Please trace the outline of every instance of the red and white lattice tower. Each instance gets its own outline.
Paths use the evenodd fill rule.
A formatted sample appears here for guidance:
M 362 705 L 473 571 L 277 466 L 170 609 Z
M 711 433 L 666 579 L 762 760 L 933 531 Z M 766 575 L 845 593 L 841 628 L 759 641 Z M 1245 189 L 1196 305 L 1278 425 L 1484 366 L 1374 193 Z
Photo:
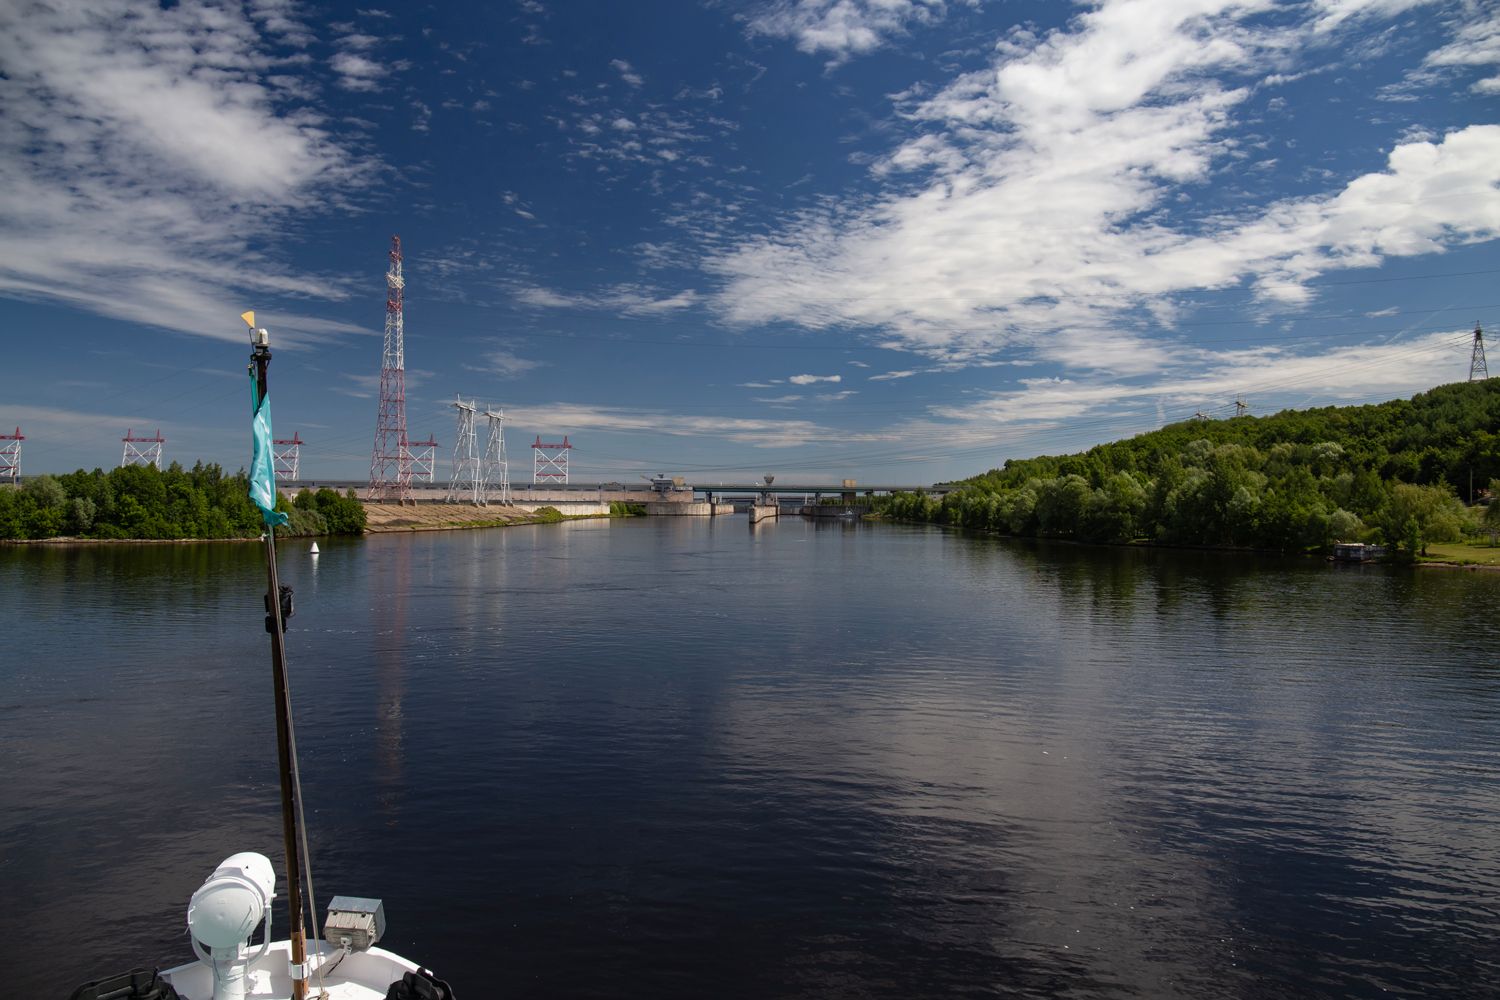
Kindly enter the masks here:
M 561 444 L 543 444 L 538 436 L 533 446 L 534 452 L 534 473 L 533 484 L 549 483 L 566 485 L 569 481 L 568 456 L 571 447 L 566 436 Z
M 21 442 L 24 438 L 17 427 L 12 435 L 0 435 L 0 480 L 8 479 L 13 485 L 19 482 L 20 468 Z
M 403 291 L 402 256 L 399 236 L 393 236 L 387 278 L 388 289 L 379 410 L 370 477 L 369 494 L 371 500 L 406 502 L 412 501 L 411 482 L 411 457 L 407 444 L 404 402 Z
M 292 439 L 273 439 L 274 473 L 277 480 L 284 481 L 297 481 L 299 477 L 299 468 L 300 446 L 306 443 L 300 440 L 300 434 L 295 431 Z
M 160 471 L 162 447 L 165 440 L 158 430 L 155 436 L 150 438 L 134 436 L 132 430 L 127 429 L 127 436 L 123 439 L 124 445 L 121 466 L 151 466 Z
M 440 446 L 431 435 L 427 441 L 405 442 L 406 450 L 411 457 L 412 481 L 424 481 L 430 484 L 434 481 L 436 451 Z

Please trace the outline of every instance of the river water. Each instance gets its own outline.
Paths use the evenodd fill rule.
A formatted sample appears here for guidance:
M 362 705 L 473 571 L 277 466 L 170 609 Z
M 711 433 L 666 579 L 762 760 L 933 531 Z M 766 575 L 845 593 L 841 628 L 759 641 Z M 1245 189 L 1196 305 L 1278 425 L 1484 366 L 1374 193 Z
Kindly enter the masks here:
M 390 947 L 448 978 L 461 1000 L 495 997 L 1463 997 L 1498 996 L 1500 573 L 1332 567 L 1322 561 L 990 539 L 930 527 L 721 517 L 631 519 L 325 541 L 315 561 L 305 541 L 282 544 L 283 580 L 297 589 L 288 641 L 317 892 L 383 897 Z M 260 850 L 282 865 L 262 553 L 255 544 L 0 548 L 7 626 L 0 670 L 0 939 L 7 996 L 65 997 L 79 982 L 138 965 L 167 967 L 191 959 L 183 919 L 191 891 L 230 852 Z

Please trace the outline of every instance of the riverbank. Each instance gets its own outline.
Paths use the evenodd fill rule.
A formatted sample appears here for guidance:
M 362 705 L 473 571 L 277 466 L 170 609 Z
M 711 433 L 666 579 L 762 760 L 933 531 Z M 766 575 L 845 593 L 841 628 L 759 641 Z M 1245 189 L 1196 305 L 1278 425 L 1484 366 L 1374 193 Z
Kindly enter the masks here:
M 565 514 L 554 507 L 546 506 L 529 510 L 520 506 L 498 505 L 483 507 L 461 504 L 429 504 L 403 505 L 365 503 L 366 531 L 370 533 L 409 531 L 449 530 L 488 527 L 500 527 L 528 523 L 549 523 L 557 521 L 613 516 L 606 513 Z
M 365 504 L 367 519 L 365 534 L 410 531 L 454 530 L 532 524 L 553 523 L 558 521 L 617 516 L 603 513 L 565 515 L 548 506 L 532 510 L 509 506 L 476 507 L 465 505 L 430 504 L 404 506 L 383 504 Z M 0 545 L 167 545 L 214 542 L 258 542 L 261 537 L 149 539 L 100 539 L 72 536 L 59 536 L 43 539 L 0 539 Z M 280 543 L 334 537 L 329 535 L 278 536 Z
M 1500 570 L 1500 549 L 1459 544 L 1431 544 L 1426 547 L 1431 555 L 1408 562 L 1384 561 L 1380 565 L 1404 565 L 1432 568 L 1448 568 L 1474 570 Z M 1187 545 L 1140 540 L 1125 542 L 1087 542 L 1074 539 L 1048 538 L 1043 540 L 1092 547 L 1151 549 L 1280 555 L 1298 555 L 1310 558 L 1330 558 L 1324 554 L 1292 550 L 1259 548 L 1242 546 Z M 867 519 L 889 521 L 893 523 L 923 524 L 1003 538 L 1038 538 L 1034 536 L 1014 535 L 983 529 L 944 524 L 936 522 L 892 518 L 878 513 L 864 515 Z

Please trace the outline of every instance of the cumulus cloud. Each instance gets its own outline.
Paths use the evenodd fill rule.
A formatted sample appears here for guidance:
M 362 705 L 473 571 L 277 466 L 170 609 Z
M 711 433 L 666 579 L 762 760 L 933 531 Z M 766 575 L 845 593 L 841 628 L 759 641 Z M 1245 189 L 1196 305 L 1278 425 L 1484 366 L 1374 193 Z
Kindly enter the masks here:
M 828 53 L 830 67 L 843 63 L 853 56 L 871 52 L 885 45 L 894 37 L 906 35 L 910 26 L 926 25 L 942 19 L 946 11 L 944 0 L 780 0 L 760 8 L 746 18 L 749 34 L 792 39 L 799 50 L 811 54 Z
M 792 376 L 788 380 L 791 384 L 800 385 L 808 385 L 821 382 L 837 383 L 841 381 L 841 375 L 819 376 L 805 374 Z
M 1170 325 L 1183 291 L 1251 285 L 1265 310 L 1295 307 L 1311 297 L 1306 282 L 1333 269 L 1379 265 L 1387 257 L 1426 254 L 1500 234 L 1500 126 L 1480 125 L 1395 145 L 1383 167 L 1331 191 L 1203 217 L 1174 215 L 1174 196 L 1205 181 L 1236 143 L 1229 129 L 1255 81 L 1303 51 L 1326 51 L 1339 25 L 1411 4 L 1331 1 L 1304 8 L 1302 22 L 1268 26 L 1262 15 L 1278 8 L 1267 0 L 1106 0 L 1044 38 L 1018 28 L 1000 41 L 990 67 L 960 77 L 934 94 L 905 96 L 904 116 L 924 130 L 870 166 L 880 194 L 805 211 L 771 234 L 747 238 L 704 263 L 725 281 L 713 304 L 734 324 L 794 323 L 813 330 L 840 327 L 883 331 L 885 346 L 917 351 L 944 362 L 972 363 L 1006 347 L 1026 350 L 1031 356 L 1126 374 L 1159 371 L 1169 354 L 1139 329 L 1141 316 Z
M 299 39 L 288 5 L 263 3 L 244 10 L 188 0 L 167 8 L 146 0 L 124 0 L 104 7 L 75 0 L 47 4 L 0 8 L 0 231 L 0 292 L 10 297 L 57 301 L 118 318 L 213 336 L 239 338 L 235 303 L 275 294 L 343 298 L 346 291 L 335 282 L 287 272 L 252 249 L 252 243 L 276 235 L 290 212 L 314 212 L 363 185 L 371 167 L 332 140 L 311 108 L 279 104 L 262 78 L 274 67 L 263 32 Z

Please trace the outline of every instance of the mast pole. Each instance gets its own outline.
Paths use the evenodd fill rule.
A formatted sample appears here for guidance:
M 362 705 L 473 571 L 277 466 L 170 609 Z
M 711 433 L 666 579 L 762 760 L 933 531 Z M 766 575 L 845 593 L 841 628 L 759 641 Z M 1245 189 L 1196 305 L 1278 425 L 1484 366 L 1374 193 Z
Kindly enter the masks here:
M 265 545 L 271 622 L 273 684 L 275 689 L 277 737 L 285 849 L 291 954 L 293 1000 L 305 1000 L 307 984 L 307 961 L 299 860 L 301 855 L 294 803 L 293 754 L 291 720 L 279 582 L 275 555 L 274 526 L 267 524 L 265 536 Z M 251 357 L 256 367 L 258 401 L 265 400 L 267 389 L 267 368 L 273 356 L 265 344 L 258 344 Z

